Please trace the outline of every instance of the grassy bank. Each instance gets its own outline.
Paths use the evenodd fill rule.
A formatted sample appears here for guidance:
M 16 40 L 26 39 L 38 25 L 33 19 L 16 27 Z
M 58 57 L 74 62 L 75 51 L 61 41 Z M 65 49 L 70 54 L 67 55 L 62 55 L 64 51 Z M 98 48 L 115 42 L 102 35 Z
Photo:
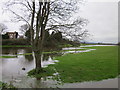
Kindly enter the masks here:
M 69 54 L 63 55 L 65 56 L 56 57 L 55 60 L 59 60 L 59 63 L 57 63 L 53 65 L 49 65 L 48 69 L 49 68 L 53 68 L 52 67 L 56 68 L 57 71 L 60 75 L 61 80 L 65 83 L 81 82 L 84 81 L 102 80 L 105 79 L 114 78 L 118 76 L 118 46 L 100 46 L 102 47 L 98 46 L 100 47 L 92 47 L 92 49 L 97 49 L 94 51 L 83 53 Z M 38 74 L 37 77 L 39 76 Z

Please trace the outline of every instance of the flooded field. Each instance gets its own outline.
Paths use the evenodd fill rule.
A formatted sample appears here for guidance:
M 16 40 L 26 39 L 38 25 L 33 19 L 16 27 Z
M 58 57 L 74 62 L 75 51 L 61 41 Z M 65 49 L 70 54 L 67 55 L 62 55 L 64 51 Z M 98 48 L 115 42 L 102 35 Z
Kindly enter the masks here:
M 29 48 L 3 48 L 2 51 L 2 56 L 17 56 L 13 58 L 2 58 L 2 81 L 6 83 L 11 84 L 17 87 L 18 88 L 48 88 L 52 87 L 67 88 L 101 88 L 101 87 L 105 88 L 109 87 L 113 88 L 117 88 L 118 86 L 118 82 L 117 78 L 115 79 L 108 80 L 95 82 L 91 82 L 75 83 L 62 83 L 59 77 L 60 77 L 58 72 L 54 73 L 54 75 L 60 80 L 56 80 L 51 76 L 44 78 L 32 78 L 27 76 L 27 72 L 35 68 L 35 62 L 34 58 L 32 54 L 30 55 L 21 55 L 19 54 L 32 53 L 31 49 Z M 68 51 L 55 54 L 43 54 L 42 57 L 42 67 L 46 67 L 51 64 L 54 64 L 59 61 L 57 60 L 52 59 L 56 56 L 60 56 L 69 53 L 76 53 L 89 52 L 96 49 L 87 49 L 89 50 L 77 51 Z M 78 47 L 74 48 L 73 47 L 69 48 L 64 48 L 61 50 L 65 50 L 82 49 L 82 47 Z M 55 71 L 55 68 L 54 69 Z

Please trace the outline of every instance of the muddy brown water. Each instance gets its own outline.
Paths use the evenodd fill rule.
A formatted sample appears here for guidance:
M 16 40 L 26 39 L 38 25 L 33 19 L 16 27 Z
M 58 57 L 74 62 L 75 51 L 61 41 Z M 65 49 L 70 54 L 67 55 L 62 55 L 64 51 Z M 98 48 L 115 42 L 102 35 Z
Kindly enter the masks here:
M 118 86 L 118 81 L 116 77 L 116 79 L 112 79 L 106 80 L 96 82 L 92 82 L 74 83 L 62 83 L 60 79 L 59 78 L 59 73 L 54 73 L 59 80 L 56 80 L 51 76 L 44 78 L 32 78 L 27 76 L 27 72 L 35 68 L 35 61 L 33 55 L 19 55 L 17 54 L 32 53 L 31 49 L 27 48 L 3 48 L 2 51 L 2 55 L 5 56 L 12 56 L 16 55 L 18 57 L 14 58 L 2 58 L 2 81 L 8 83 L 8 84 L 12 84 L 18 88 L 47 88 L 51 87 L 68 88 L 102 88 L 117 88 Z M 62 55 L 68 53 L 75 53 L 75 52 L 76 51 L 69 52 L 71 51 L 67 51 L 67 52 L 55 54 L 45 54 L 41 57 L 43 57 L 42 64 L 43 67 L 47 67 L 50 64 L 55 64 L 55 62 L 59 62 L 57 60 L 53 60 L 54 56 Z M 82 48 L 76 48 L 70 47 L 72 48 L 63 48 L 63 50 L 80 49 Z M 92 50 L 89 50 L 85 51 L 77 51 L 76 53 L 84 52 L 89 52 Z M 22 70 L 22 68 L 25 68 L 25 70 Z M 55 68 L 54 69 L 55 71 Z

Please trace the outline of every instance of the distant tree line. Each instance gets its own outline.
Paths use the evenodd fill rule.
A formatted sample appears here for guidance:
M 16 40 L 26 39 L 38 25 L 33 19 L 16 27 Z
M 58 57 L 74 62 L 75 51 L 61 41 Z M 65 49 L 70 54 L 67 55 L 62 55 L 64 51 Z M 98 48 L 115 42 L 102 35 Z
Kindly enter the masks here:
M 45 49 L 46 47 L 49 48 L 56 48 L 60 46 L 61 45 L 68 45 L 66 46 L 70 45 L 75 46 L 80 44 L 75 42 L 76 41 L 71 41 L 67 39 L 63 38 L 62 33 L 59 31 L 55 32 L 54 30 L 50 35 L 49 31 L 46 30 L 45 32 L 45 36 L 44 39 L 45 37 L 44 45 Z M 30 45 L 30 41 L 31 35 L 30 34 L 30 30 L 28 29 L 25 33 L 25 37 L 27 37 L 23 39 L 9 39 L 9 37 L 8 33 L 0 35 L 2 36 L 2 44 L 5 45 Z M 18 33 L 16 36 L 16 38 L 18 37 Z
M 2 34 L 2 39 L 9 39 L 8 33 L 4 34 Z
M 62 36 L 62 32 L 58 31 L 57 32 L 53 31 L 50 35 L 49 31 L 45 30 L 45 38 L 44 36 L 45 40 L 44 43 L 44 47 L 57 47 L 62 44 L 63 46 L 65 44 L 78 45 L 78 43 L 76 43 L 67 39 L 64 39 Z M 26 38 L 29 44 L 31 43 L 29 42 L 31 37 L 30 32 L 30 30 L 27 30 L 25 33 Z

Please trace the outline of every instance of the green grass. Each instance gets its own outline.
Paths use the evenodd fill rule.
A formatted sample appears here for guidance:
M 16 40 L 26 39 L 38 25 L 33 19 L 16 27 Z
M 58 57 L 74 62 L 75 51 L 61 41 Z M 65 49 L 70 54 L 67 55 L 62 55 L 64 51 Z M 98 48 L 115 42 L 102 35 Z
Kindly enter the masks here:
M 59 60 L 59 62 L 53 65 L 48 65 L 50 66 L 46 68 L 48 68 L 55 67 L 57 71 L 60 75 L 60 77 L 64 83 L 72 83 L 76 82 L 91 81 L 97 81 L 105 79 L 114 78 L 118 76 L 118 46 L 101 46 L 97 47 L 90 47 L 93 49 L 97 49 L 94 51 L 82 53 L 71 54 L 67 54 L 63 56 L 56 57 L 55 60 Z
M 38 69 L 34 69 L 28 72 L 28 76 L 33 77 L 39 78 L 49 76 L 53 76 L 53 72 L 54 74 L 55 72 L 53 69 L 53 67 L 49 67 L 51 68 L 46 68 Z
M 0 58 L 16 58 L 18 56 L 0 56 Z

